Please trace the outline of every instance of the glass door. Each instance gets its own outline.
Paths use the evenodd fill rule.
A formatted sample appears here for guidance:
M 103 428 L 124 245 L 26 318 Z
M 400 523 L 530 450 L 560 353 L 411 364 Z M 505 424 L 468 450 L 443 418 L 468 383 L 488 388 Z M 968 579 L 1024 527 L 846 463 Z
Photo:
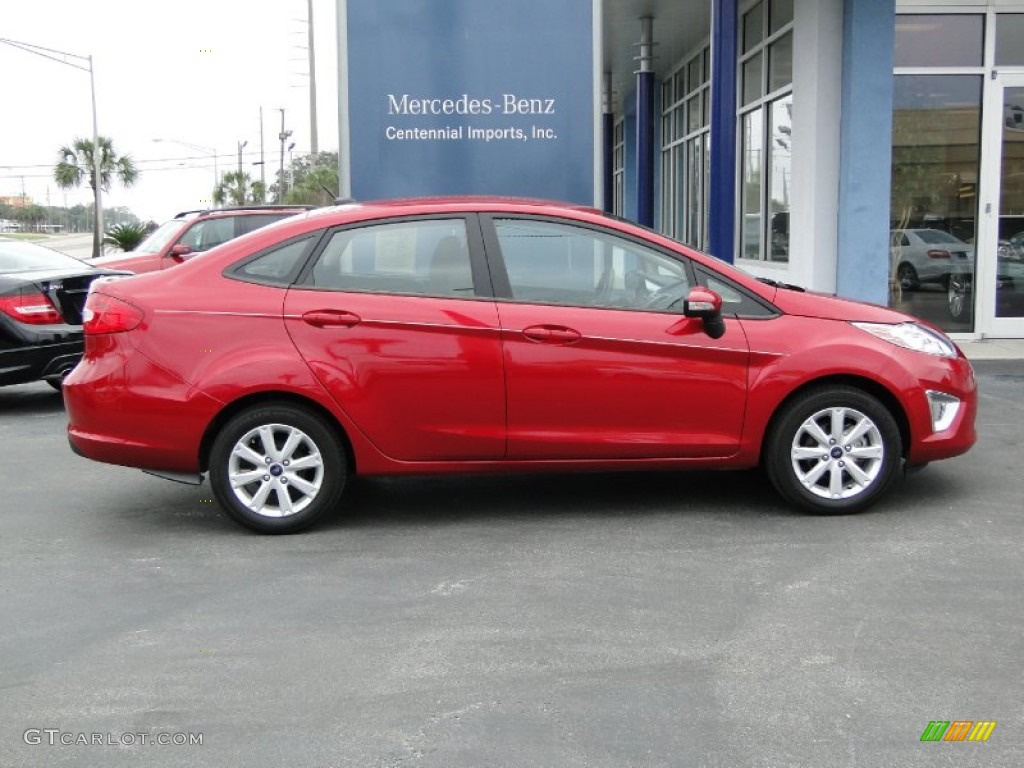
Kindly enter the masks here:
M 949 288 L 950 307 L 955 309 L 961 298 L 969 304 L 976 285 L 979 332 L 987 336 L 1024 337 L 1024 74 L 1010 74 L 998 73 L 993 89 L 986 144 L 991 150 L 988 167 L 993 171 L 990 178 L 998 179 L 998 184 L 983 207 L 988 233 L 981 243 L 975 279 L 951 280 Z

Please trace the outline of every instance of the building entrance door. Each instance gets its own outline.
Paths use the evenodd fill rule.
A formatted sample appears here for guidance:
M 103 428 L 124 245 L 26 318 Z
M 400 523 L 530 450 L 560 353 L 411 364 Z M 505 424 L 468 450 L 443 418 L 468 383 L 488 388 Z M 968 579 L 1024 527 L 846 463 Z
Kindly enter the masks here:
M 950 313 L 956 312 L 961 302 L 968 310 L 976 290 L 977 330 L 987 337 L 1024 337 L 1024 74 L 998 73 L 990 93 L 985 145 L 992 155 L 987 159 L 988 179 L 998 180 L 997 185 L 986 187 L 993 192 L 981 199 L 987 233 L 979 241 L 975 278 L 951 279 L 949 285 Z

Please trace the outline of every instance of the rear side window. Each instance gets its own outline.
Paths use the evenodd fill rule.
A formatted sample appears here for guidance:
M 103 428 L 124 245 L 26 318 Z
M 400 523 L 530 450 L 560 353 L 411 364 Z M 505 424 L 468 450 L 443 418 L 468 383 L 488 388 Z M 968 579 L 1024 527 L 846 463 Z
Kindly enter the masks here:
M 301 269 L 310 250 L 317 237 L 309 236 L 274 247 L 246 260 L 230 269 L 228 275 L 237 279 L 264 284 L 288 286 L 293 282 Z
M 427 296 L 468 298 L 475 295 L 465 221 L 461 219 L 444 219 L 395 222 L 345 229 L 333 232 L 305 282 L 313 287 L 343 291 L 406 294 Z

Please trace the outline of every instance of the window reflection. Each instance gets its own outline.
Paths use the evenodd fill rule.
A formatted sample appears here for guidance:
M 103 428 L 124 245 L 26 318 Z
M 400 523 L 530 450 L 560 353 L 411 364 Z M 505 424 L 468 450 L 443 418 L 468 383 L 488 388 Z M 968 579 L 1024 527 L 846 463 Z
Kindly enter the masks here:
M 984 16 L 977 14 L 903 14 L 896 17 L 894 61 L 895 67 L 954 66 L 979 66 L 983 64 L 983 46 Z
M 963 289 L 973 278 L 975 258 L 974 248 L 977 214 L 977 182 L 979 169 L 982 78 L 974 75 L 905 75 L 894 78 L 894 97 L 891 205 L 890 304 L 950 331 L 965 332 L 973 329 L 973 303 Z

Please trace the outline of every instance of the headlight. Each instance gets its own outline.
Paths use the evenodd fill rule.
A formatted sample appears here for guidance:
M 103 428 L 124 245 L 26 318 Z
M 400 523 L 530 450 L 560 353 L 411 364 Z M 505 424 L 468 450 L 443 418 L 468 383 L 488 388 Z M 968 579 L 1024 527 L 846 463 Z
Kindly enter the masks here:
M 904 348 L 937 356 L 951 358 L 957 358 L 957 350 L 953 343 L 947 337 L 920 324 L 911 322 L 896 324 L 889 324 L 854 322 L 852 325 L 885 341 Z

